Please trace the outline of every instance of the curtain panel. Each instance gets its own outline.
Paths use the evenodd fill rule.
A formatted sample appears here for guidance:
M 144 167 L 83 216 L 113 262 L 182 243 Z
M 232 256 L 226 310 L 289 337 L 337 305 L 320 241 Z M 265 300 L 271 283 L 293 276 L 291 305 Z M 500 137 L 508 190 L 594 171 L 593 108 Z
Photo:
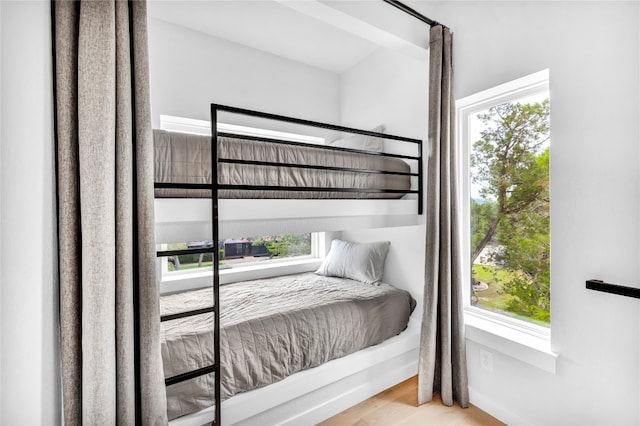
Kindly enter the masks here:
M 419 404 L 431 401 L 434 392 L 439 392 L 444 405 L 452 406 L 454 399 L 461 407 L 467 407 L 469 402 L 463 312 L 461 262 L 463 258 L 459 234 L 458 175 L 455 129 L 455 100 L 453 88 L 452 49 L 452 35 L 448 28 L 438 25 L 430 29 L 429 108 L 429 149 L 427 183 L 427 201 L 424 305 L 420 343 L 418 400 Z
M 155 257 L 153 203 L 153 151 L 150 114 L 146 5 L 144 1 L 51 1 L 53 33 L 58 217 L 61 361 L 64 421 L 66 425 L 89 424 L 166 424 L 166 404 L 160 348 L 158 291 L 155 273 Z

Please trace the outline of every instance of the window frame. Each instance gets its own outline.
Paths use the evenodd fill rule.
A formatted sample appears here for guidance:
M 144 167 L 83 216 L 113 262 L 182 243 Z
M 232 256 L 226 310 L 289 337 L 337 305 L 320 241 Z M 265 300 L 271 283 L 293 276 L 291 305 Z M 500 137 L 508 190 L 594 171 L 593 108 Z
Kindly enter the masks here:
M 313 271 L 318 268 L 326 255 L 326 237 L 324 232 L 311 232 L 311 254 L 307 255 L 287 257 L 276 259 L 272 259 L 255 262 L 249 262 L 231 267 L 219 269 L 221 285 L 252 279 L 256 279 L 301 272 Z M 167 264 L 169 260 L 165 257 L 160 257 L 157 263 L 157 273 L 161 294 L 211 286 L 211 279 L 213 272 L 213 267 L 205 267 L 180 271 L 168 271 Z M 165 250 L 167 245 L 161 244 L 161 250 Z
M 470 157 L 473 141 L 469 140 L 470 117 L 479 112 L 485 111 L 493 106 L 542 93 L 550 93 L 549 80 L 549 70 L 546 69 L 457 100 L 456 101 L 457 131 L 459 138 L 459 178 L 460 186 L 461 238 L 463 255 L 462 270 L 463 283 L 470 283 L 471 277 L 470 250 L 471 215 L 469 199 L 471 195 Z M 485 346 L 491 347 L 550 372 L 554 373 L 557 354 L 551 351 L 551 331 L 552 323 L 547 327 L 532 323 L 471 305 L 471 292 L 470 285 L 463 285 L 464 314 L 468 338 Z

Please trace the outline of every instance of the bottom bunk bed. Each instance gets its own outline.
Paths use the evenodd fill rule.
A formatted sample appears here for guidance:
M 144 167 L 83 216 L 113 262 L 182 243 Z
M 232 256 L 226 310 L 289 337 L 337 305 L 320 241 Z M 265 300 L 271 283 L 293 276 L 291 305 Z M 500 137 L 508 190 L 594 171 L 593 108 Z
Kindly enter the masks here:
M 313 272 L 231 284 L 220 287 L 221 325 L 221 368 L 223 424 L 249 423 L 311 423 L 332 414 L 330 407 L 346 408 L 336 398 L 340 388 L 327 391 L 341 381 L 356 382 L 343 386 L 343 391 L 361 400 L 378 391 L 375 378 L 368 387 L 359 375 L 371 376 L 366 368 L 395 358 L 401 367 L 398 371 L 389 370 L 395 383 L 415 373 L 415 361 L 418 342 L 416 326 L 406 331 L 415 302 L 409 293 L 384 283 L 368 284 L 350 279 L 322 276 Z M 213 360 L 213 313 L 204 314 L 162 323 L 162 351 L 165 373 L 168 377 L 211 364 Z M 212 421 L 213 413 L 213 373 L 167 386 L 168 415 L 174 424 L 201 424 Z M 212 306 L 212 289 L 201 289 L 163 296 L 160 302 L 162 315 L 170 315 L 185 311 Z M 376 371 L 376 375 L 383 379 L 386 371 Z M 328 393 L 323 399 L 317 392 Z M 345 396 L 342 402 L 350 400 Z

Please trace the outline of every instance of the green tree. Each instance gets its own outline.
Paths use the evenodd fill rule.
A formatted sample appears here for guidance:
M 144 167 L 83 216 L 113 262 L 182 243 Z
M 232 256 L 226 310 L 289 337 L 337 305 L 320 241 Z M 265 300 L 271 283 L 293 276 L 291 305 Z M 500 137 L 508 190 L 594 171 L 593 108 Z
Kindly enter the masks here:
M 506 218 L 498 231 L 498 240 L 503 248 L 501 263 L 510 270 L 520 272 L 511 280 L 505 283 L 503 288 L 505 292 L 516 297 L 509 301 L 508 309 L 513 312 L 545 322 L 549 322 L 550 318 L 550 244 L 549 229 L 550 225 L 548 191 L 548 181 L 545 189 L 539 201 L 533 204 L 528 210 Z M 537 157 L 537 167 L 548 176 L 549 166 L 549 149 Z
M 483 239 L 493 220 L 497 214 L 497 203 L 491 200 L 477 200 L 471 199 L 471 247 L 478 247 L 480 243 Z
M 480 195 L 487 200 L 496 200 L 496 212 L 487 225 L 483 236 L 472 249 L 472 263 L 493 238 L 500 222 L 503 218 L 523 213 L 540 202 L 548 183 L 548 172 L 537 166 L 537 157 L 544 149 L 544 144 L 549 140 L 549 100 L 538 103 L 529 104 L 507 103 L 490 108 L 488 112 L 478 116 L 485 128 L 481 133 L 481 139 L 474 143 L 471 158 L 471 166 L 474 171 L 472 182 L 480 187 Z
M 264 245 L 272 256 L 277 257 L 286 257 L 306 255 L 310 254 L 311 250 L 311 234 L 286 234 L 265 241 L 264 238 L 252 239 L 252 245 Z
M 549 138 L 549 100 L 538 103 L 529 104 L 509 103 L 492 108 L 486 114 L 478 115 L 485 128 L 481 133 L 481 139 L 474 144 L 471 163 L 474 170 L 473 183 L 479 186 L 483 202 L 472 201 L 472 215 L 477 214 L 472 220 L 472 263 L 487 245 L 491 243 L 501 248 L 494 252 L 493 259 L 500 266 L 513 273 L 508 281 L 503 283 L 503 291 L 512 296 L 506 306 L 509 311 L 545 322 L 549 321 L 550 292 L 549 237 L 549 151 L 547 142 Z

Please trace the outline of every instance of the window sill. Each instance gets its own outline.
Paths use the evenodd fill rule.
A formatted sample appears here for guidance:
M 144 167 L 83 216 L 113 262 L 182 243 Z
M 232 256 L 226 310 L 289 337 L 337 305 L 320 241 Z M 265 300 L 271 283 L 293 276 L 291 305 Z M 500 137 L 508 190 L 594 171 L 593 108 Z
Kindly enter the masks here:
M 468 308 L 465 312 L 466 339 L 490 348 L 509 356 L 553 374 L 555 374 L 558 355 L 551 351 L 550 339 L 548 334 L 537 332 L 526 331 L 510 325 L 493 320 Z
M 281 260 L 254 264 L 245 266 L 220 270 L 220 283 L 223 284 L 254 279 L 267 278 L 277 276 L 314 271 L 322 264 L 322 259 L 314 257 L 306 257 L 301 259 Z
M 315 271 L 322 264 L 322 259 L 313 257 L 308 257 L 300 259 L 276 261 L 250 265 L 243 267 L 239 267 L 220 270 L 220 285 L 236 282 L 299 273 Z M 211 286 L 212 282 L 212 269 L 189 273 L 178 274 L 163 277 L 161 284 L 161 294 L 183 291 Z

